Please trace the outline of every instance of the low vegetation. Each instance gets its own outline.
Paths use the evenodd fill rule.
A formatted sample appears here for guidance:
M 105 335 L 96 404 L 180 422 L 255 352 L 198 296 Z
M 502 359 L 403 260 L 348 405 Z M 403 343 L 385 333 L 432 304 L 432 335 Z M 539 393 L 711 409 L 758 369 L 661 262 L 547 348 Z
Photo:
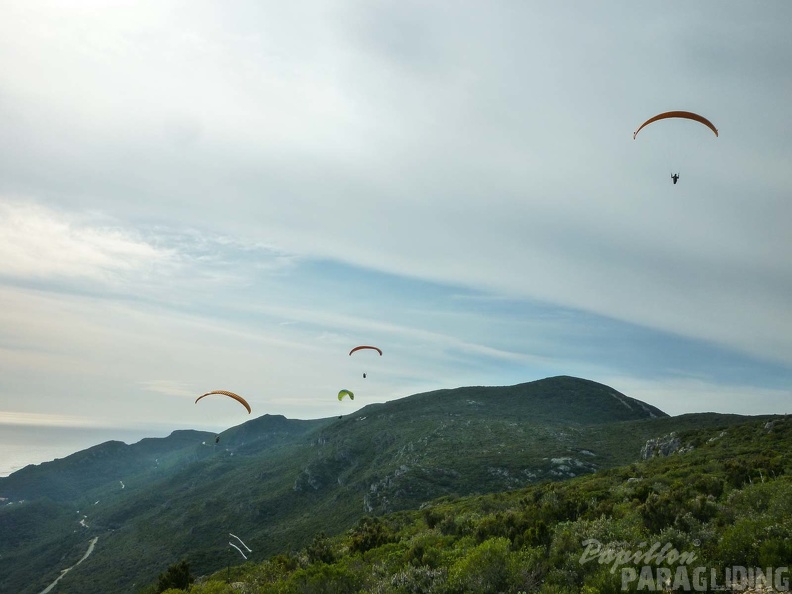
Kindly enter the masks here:
M 141 592 L 208 594 L 234 593 L 337 594 L 367 592 L 381 594 L 435 593 L 442 594 L 517 592 L 614 592 L 631 591 L 664 589 L 695 590 L 702 584 L 680 582 L 684 572 L 692 582 L 695 568 L 704 567 L 707 573 L 698 575 L 711 590 L 723 585 L 728 570 L 763 568 L 781 587 L 790 575 L 772 571 L 787 566 L 792 558 L 792 417 L 748 421 L 738 425 L 689 430 L 678 435 L 681 447 L 674 453 L 560 482 L 547 482 L 521 489 L 475 497 L 444 497 L 418 510 L 362 518 L 351 530 L 331 537 L 319 532 L 308 545 L 297 551 L 285 551 L 260 562 L 229 567 L 213 575 L 200 577 L 187 589 L 149 587 Z

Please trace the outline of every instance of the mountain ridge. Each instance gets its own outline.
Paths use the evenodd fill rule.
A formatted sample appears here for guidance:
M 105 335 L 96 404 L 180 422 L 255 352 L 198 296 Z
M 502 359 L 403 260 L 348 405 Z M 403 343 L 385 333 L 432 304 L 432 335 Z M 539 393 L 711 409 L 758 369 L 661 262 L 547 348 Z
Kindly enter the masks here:
M 140 584 L 185 555 L 201 573 L 215 570 L 225 562 L 224 534 L 238 533 L 255 549 L 254 558 L 304 544 L 318 532 L 335 533 L 351 528 L 362 516 L 416 508 L 439 497 L 489 493 L 514 489 L 539 482 L 566 479 L 638 460 L 645 441 L 687 427 L 736 423 L 741 419 L 706 414 L 677 419 L 595 381 L 562 376 L 511 386 L 459 388 L 422 393 L 379 404 L 372 404 L 339 418 L 302 421 L 268 414 L 224 431 L 215 445 L 214 434 L 195 433 L 196 443 L 184 445 L 182 433 L 171 440 L 175 448 L 162 457 L 156 469 L 151 468 L 153 451 L 166 442 L 152 442 L 133 450 L 142 454 L 128 477 L 121 466 L 115 476 L 97 475 L 98 482 L 78 497 L 54 501 L 47 492 L 29 493 L 32 500 L 15 508 L 0 506 L 0 528 L 11 531 L 23 526 L 32 536 L 19 538 L 15 550 L 0 543 L 0 574 L 10 570 L 15 588 L 27 578 L 33 584 L 28 590 L 0 590 L 18 593 L 36 592 L 53 570 L 52 553 L 39 561 L 32 551 L 57 550 L 64 559 L 83 549 L 85 537 L 101 536 L 90 562 L 66 576 L 58 586 L 66 593 L 71 584 L 81 592 L 101 592 L 111 584 Z M 0 479 L 0 498 L 17 481 L 16 474 Z M 37 524 L 33 508 L 46 509 L 45 520 Z M 67 539 L 62 535 L 69 525 L 80 531 Z

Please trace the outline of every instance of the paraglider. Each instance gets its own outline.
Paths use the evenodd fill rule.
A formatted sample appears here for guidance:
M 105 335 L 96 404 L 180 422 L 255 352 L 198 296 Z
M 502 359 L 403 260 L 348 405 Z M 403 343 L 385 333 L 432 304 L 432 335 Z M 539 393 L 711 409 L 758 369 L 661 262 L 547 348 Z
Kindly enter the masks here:
M 674 118 L 690 120 L 701 124 L 709 128 L 718 138 L 718 130 L 710 120 L 698 114 L 692 112 L 675 110 L 661 113 L 648 119 L 636 129 L 633 136 L 635 140 L 639 132 L 645 127 L 657 121 Z M 671 176 L 674 186 L 678 183 L 680 177 L 679 173 L 673 174 Z
M 338 400 L 342 402 L 343 397 L 348 395 L 349 399 L 354 400 L 354 393 L 348 390 L 344 389 L 343 389 L 338 392 Z
M 706 126 L 712 130 L 717 138 L 718 134 L 718 131 L 710 121 L 702 116 L 688 111 L 668 111 L 652 117 L 639 126 L 634 133 L 634 140 L 641 129 L 654 122 L 665 119 L 672 118 L 679 118 L 692 120 L 700 123 Z
M 374 350 L 378 352 L 381 357 L 383 353 L 381 349 L 375 346 L 366 345 L 362 345 L 353 348 L 349 353 L 350 357 L 354 353 L 360 350 L 364 350 L 368 349 L 370 350 Z M 367 376 L 366 372 L 363 372 L 363 378 L 365 379 Z
M 247 410 L 249 414 L 252 412 L 251 408 L 247 401 L 243 398 L 235 393 L 223 390 L 217 390 L 215 391 L 208 392 L 198 397 L 195 401 L 196 403 L 203 398 L 209 395 L 215 394 L 228 396 L 236 400 L 244 406 Z

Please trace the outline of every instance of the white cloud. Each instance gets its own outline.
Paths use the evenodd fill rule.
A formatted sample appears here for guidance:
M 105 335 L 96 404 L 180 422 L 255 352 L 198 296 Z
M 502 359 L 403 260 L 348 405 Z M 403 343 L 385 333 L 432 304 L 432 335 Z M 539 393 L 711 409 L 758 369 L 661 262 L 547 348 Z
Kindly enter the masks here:
M 141 387 L 145 390 L 168 396 L 195 398 L 199 394 L 199 390 L 189 383 L 184 381 L 158 379 L 138 382 Z
M 1 200 L 0 205 L 0 275 L 22 279 L 51 280 L 70 278 L 107 282 L 112 282 L 117 276 L 136 271 L 143 272 L 169 258 L 172 253 L 154 247 L 117 227 L 101 226 L 101 222 L 85 217 L 69 216 L 31 202 Z
M 788 111 L 791 7 L 773 2 L 761 13 L 743 3 L 673 3 L 666 14 L 634 3 L 594 6 L 390 3 L 239 2 L 228 4 L 171 2 L 6 2 L 0 28 L 0 276 L 8 286 L 0 288 L 0 388 L 23 393 L 28 407 L 78 406 L 105 418 L 135 418 L 164 406 L 167 414 L 197 423 L 205 411 L 181 409 L 189 392 L 226 386 L 251 395 L 255 409 L 306 417 L 332 413 L 338 408 L 322 399 L 359 370 L 342 357 L 350 343 L 376 341 L 387 347 L 388 367 L 365 387 L 381 399 L 449 383 L 523 381 L 572 368 L 609 376 L 650 397 L 660 396 L 630 377 L 674 375 L 652 346 L 687 347 L 686 374 L 701 366 L 710 385 L 684 385 L 703 407 L 719 383 L 756 392 L 771 409 L 792 362 L 792 237 L 787 228 L 792 216 Z M 650 114 L 675 107 L 706 111 L 722 132 L 718 140 L 673 146 L 656 134 L 633 142 L 631 131 Z M 682 154 L 682 180 L 673 187 L 666 169 Z M 316 272 L 325 264 L 343 276 L 333 283 Z M 746 365 L 745 374 L 719 363 L 720 357 Z M 450 294 L 468 291 L 477 299 L 455 300 Z M 569 320 L 555 320 L 552 312 L 575 312 Z M 680 386 L 658 387 L 667 396 Z M 723 406 L 743 406 L 729 396 Z
M 53 427 L 102 427 L 95 417 L 87 416 L 80 416 L 60 414 L 34 413 L 14 411 L 4 411 L 0 410 L 0 424 Z

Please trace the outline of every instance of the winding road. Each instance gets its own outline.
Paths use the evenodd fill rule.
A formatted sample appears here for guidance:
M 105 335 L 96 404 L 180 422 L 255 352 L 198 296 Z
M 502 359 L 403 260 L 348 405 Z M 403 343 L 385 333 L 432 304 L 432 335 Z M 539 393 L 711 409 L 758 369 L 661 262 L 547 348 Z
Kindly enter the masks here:
M 92 539 L 86 552 L 80 560 L 72 566 L 61 571 L 60 576 L 52 583 L 46 588 L 42 590 L 40 594 L 45 594 L 49 593 L 66 574 L 72 569 L 77 566 L 90 556 L 93 551 L 97 541 L 98 541 L 98 536 Z

